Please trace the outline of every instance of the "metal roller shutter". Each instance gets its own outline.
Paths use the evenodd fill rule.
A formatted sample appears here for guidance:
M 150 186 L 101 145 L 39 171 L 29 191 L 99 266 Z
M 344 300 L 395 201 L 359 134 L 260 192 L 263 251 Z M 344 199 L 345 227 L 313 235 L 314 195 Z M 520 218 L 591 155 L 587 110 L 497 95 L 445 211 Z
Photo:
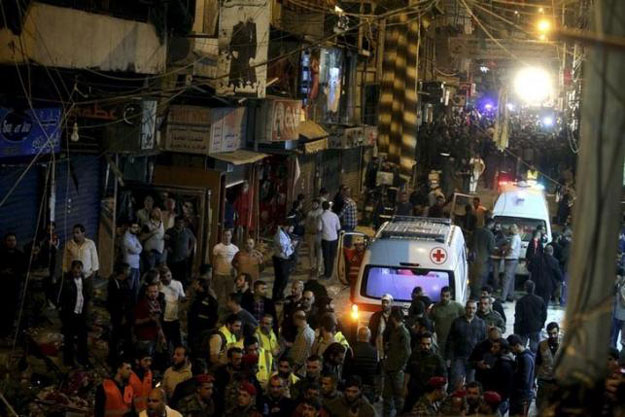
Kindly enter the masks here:
M 63 161 L 57 164 L 56 189 L 56 220 L 57 228 L 61 241 L 65 241 L 67 236 L 71 236 L 73 225 L 79 223 L 85 226 L 87 237 L 97 242 L 97 234 L 99 223 L 100 199 L 101 191 L 100 187 L 101 181 L 101 161 L 97 156 L 89 155 L 71 156 L 68 169 L 68 161 Z
M 32 240 L 34 236 L 42 195 L 43 188 L 42 171 L 45 169 L 38 165 L 34 165 L 29 170 L 7 200 L 0 208 L 0 236 L 3 237 L 5 233 L 12 232 L 17 235 L 18 245 L 21 248 Z M 21 166 L 16 166 L 0 167 L 0 201 L 3 200 L 10 190 L 15 184 L 18 178 L 24 171 L 26 165 Z
M 302 193 L 306 196 L 304 209 L 308 210 L 311 199 L 318 194 L 316 183 L 316 154 L 305 154 L 298 156 L 300 171 L 300 176 L 295 186 L 294 196 L 296 196 L 300 193 Z
M 361 172 L 360 168 L 361 164 L 361 155 L 362 147 L 355 147 L 355 148 L 343 150 L 341 156 L 341 183 L 351 188 L 353 198 L 358 199 L 361 187 Z
M 320 169 L 320 176 L 322 179 L 320 186 L 327 189 L 332 199 L 336 193 L 337 193 L 340 185 L 341 178 L 340 171 L 341 173 L 340 150 L 332 149 L 324 151 L 322 155 L 322 163 Z

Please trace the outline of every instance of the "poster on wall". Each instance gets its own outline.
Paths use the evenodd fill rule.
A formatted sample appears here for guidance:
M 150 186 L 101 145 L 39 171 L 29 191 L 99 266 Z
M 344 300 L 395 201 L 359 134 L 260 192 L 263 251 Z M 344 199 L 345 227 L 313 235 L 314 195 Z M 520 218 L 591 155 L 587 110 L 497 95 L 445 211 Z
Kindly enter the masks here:
M 204 154 L 208 154 L 211 126 L 211 109 L 197 106 L 193 106 L 175 105 L 170 107 L 167 121 L 165 149 L 169 151 L 189 153 Z
M 306 96 L 306 103 L 307 119 L 323 123 L 338 123 L 340 118 L 341 98 L 342 93 L 341 89 L 343 73 L 344 58 L 341 50 L 334 48 L 323 48 L 318 50 L 306 51 L 302 54 L 301 61 L 302 72 L 301 77 L 302 83 L 301 90 Z
M 260 108 L 259 119 L 264 122 L 257 124 L 257 139 L 261 142 L 267 143 L 270 142 L 278 142 L 290 140 L 295 140 L 299 138 L 299 128 L 301 116 L 301 101 L 289 99 L 269 99 L 264 101 Z
M 0 157 L 25 156 L 60 151 L 60 130 L 61 108 L 43 108 L 20 112 L 9 109 L 0 108 Z
M 240 148 L 245 144 L 246 114 L 246 107 L 238 107 L 236 108 L 218 108 L 212 109 L 212 118 L 211 139 L 210 143 L 209 154 L 224 152 L 231 152 Z
M 231 96 L 250 96 L 264 99 L 266 86 L 270 15 L 270 4 L 268 0 L 222 0 L 220 8 L 219 40 L 218 78 L 216 87 L 218 95 Z

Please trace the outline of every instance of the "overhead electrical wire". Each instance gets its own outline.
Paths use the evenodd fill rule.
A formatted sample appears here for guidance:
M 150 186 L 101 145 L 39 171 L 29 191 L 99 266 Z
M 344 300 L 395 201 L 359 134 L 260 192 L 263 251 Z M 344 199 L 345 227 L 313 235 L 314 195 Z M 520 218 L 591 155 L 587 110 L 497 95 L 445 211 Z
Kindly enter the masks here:
M 508 54 L 514 59 L 520 61 L 518 62 L 523 62 L 519 57 L 507 48 L 497 39 L 490 33 L 468 5 L 465 0 L 459 0 L 463 5 L 476 22 L 482 29 L 489 38 L 498 46 Z

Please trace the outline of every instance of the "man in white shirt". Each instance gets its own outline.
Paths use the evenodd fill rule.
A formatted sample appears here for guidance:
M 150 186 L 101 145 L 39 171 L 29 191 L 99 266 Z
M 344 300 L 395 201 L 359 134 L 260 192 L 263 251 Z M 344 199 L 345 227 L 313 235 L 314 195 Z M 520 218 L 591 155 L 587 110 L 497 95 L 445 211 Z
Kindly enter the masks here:
M 123 262 L 130 265 L 129 286 L 134 295 L 135 300 L 137 299 L 139 290 L 141 253 L 142 253 L 143 248 L 137 235 L 140 229 L 138 222 L 131 222 L 123 237 L 122 248 L 123 258 Z
M 213 286 L 220 308 L 224 308 L 228 299 L 228 295 L 232 291 L 233 283 L 233 269 L 232 262 L 234 257 L 239 250 L 239 248 L 231 242 L 232 238 L 232 231 L 226 228 L 223 233 L 221 242 L 215 245 L 213 249 Z
M 513 224 L 510 227 L 509 247 L 505 255 L 504 274 L 502 286 L 502 301 L 512 301 L 512 297 L 514 293 L 515 285 L 515 276 L 516 270 L 519 260 L 521 248 L 521 239 L 519 235 L 519 231 L 517 225 Z
M 97 250 L 94 241 L 85 237 L 85 227 L 81 224 L 76 224 L 73 228 L 73 239 L 68 241 L 65 245 L 62 266 L 63 274 L 70 271 L 72 263 L 77 260 L 81 261 L 83 267 L 82 271 L 84 279 L 83 281 L 85 293 L 92 297 L 93 293 L 93 278 L 95 278 L 99 269 L 99 262 Z
M 338 242 L 338 233 L 341 229 L 341 226 L 339 218 L 336 214 L 330 210 L 330 205 L 328 201 L 322 203 L 323 213 L 319 218 L 318 229 L 321 233 L 322 241 L 321 241 L 324 266 L 324 278 L 329 279 L 332 277 L 333 273 L 334 262 L 336 254 Z
M 470 159 L 469 163 L 471 171 L 470 172 L 471 177 L 470 178 L 470 185 L 469 190 L 471 194 L 476 193 L 478 182 L 481 175 L 482 175 L 486 168 L 485 164 L 483 160 L 479 155 L 476 155 Z
M 273 302 L 284 299 L 284 292 L 291 272 L 292 264 L 292 256 L 294 253 L 294 246 L 290 234 L 293 228 L 290 223 L 290 219 L 287 218 L 282 226 L 279 226 L 274 237 L 274 251 L 273 260 L 275 279 L 272 294 Z
M 173 348 L 182 344 L 179 317 L 180 303 L 185 300 L 186 296 L 181 282 L 173 279 L 172 273 L 168 267 L 164 265 L 159 268 L 159 272 L 161 283 L 160 292 L 164 294 L 165 306 L 162 326 L 167 342 L 173 344 Z
M 83 274 L 86 279 L 93 278 L 99 269 L 99 263 L 97 251 L 95 243 L 91 240 L 85 237 L 85 227 L 81 224 L 76 224 L 73 228 L 73 239 L 68 241 L 65 246 L 63 261 L 63 272 L 69 272 L 72 262 L 79 259 L 83 265 Z

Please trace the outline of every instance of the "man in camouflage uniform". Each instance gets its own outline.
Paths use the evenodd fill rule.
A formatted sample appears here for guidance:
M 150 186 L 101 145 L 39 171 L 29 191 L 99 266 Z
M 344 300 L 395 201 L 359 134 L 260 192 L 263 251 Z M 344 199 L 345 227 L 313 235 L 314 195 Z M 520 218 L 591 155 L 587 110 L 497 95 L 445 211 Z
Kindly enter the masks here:
M 446 377 L 447 373 L 445 363 L 442 357 L 432 349 L 432 336 L 430 332 L 426 332 L 421 335 L 418 349 L 413 351 L 408 361 L 404 385 L 406 396 L 405 411 L 410 411 L 416 402 L 425 392 L 428 382 L 432 377 L 439 376 Z
M 439 416 L 439 409 L 441 404 L 446 397 L 446 387 L 447 383 L 446 378 L 438 376 L 437 377 L 433 377 L 428 381 L 425 394 L 419 399 L 412 410 L 408 415 L 410 417 L 420 417 Z
M 212 399 L 214 379 L 211 375 L 202 374 L 195 377 L 197 383 L 196 392 L 180 400 L 177 407 L 178 411 L 185 417 L 211 417 L 215 415 L 215 407 Z

